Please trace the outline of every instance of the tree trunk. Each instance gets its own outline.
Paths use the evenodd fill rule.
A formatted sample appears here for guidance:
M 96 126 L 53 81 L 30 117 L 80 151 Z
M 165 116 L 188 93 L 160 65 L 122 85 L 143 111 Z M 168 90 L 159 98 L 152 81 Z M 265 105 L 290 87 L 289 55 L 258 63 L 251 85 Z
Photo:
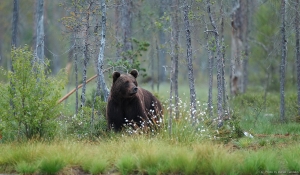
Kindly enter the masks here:
M 285 122 L 286 118 L 285 120 L 285 72 L 287 52 L 287 48 L 286 33 L 286 0 L 282 0 L 281 3 L 281 16 L 282 20 L 281 31 L 282 38 L 281 43 L 281 50 L 282 54 L 281 56 L 280 73 L 280 118 L 281 122 Z
M 299 17 L 299 0 L 297 0 L 296 2 L 296 6 L 295 23 L 296 39 L 296 55 L 297 71 L 297 84 L 298 86 L 297 85 L 298 97 L 298 114 L 300 117 L 300 39 L 299 22 L 300 18 Z
M 160 44 L 159 51 L 159 65 L 158 70 L 159 68 L 159 77 L 160 77 L 159 81 L 162 82 L 166 81 L 166 73 L 164 67 L 165 65 L 166 67 L 166 50 L 164 46 L 166 43 L 166 36 L 164 30 L 163 32 L 163 28 L 161 29 L 159 29 L 159 46 Z M 167 11 L 167 7 L 170 6 L 166 3 L 168 3 L 168 0 L 160 0 L 159 18 L 163 18 L 164 15 Z
M 215 22 L 215 20 L 211 11 L 211 5 L 210 0 L 207 0 L 207 10 L 211 24 L 213 28 L 213 32 L 215 36 L 215 44 L 217 51 L 217 88 L 218 92 L 217 97 L 217 102 L 218 120 L 218 127 L 221 127 L 223 124 L 223 102 L 222 98 L 223 96 L 224 91 L 225 91 L 222 86 L 223 77 L 222 76 L 222 69 L 223 63 L 221 54 L 221 48 L 219 39 L 219 35 L 217 26 Z
M 117 59 L 115 60 L 120 60 L 121 58 L 122 49 L 121 47 L 122 41 L 122 37 L 120 29 L 122 18 L 122 9 L 121 2 L 122 4 L 121 0 L 116 0 L 114 1 L 116 5 L 114 11 L 115 9 L 115 33 L 117 45 L 116 48 L 116 57 Z
M 159 92 L 160 80 L 160 68 L 159 70 L 160 62 L 160 57 L 158 44 L 156 39 L 156 48 L 157 62 L 157 69 L 158 67 L 157 72 L 157 92 Z
M 221 10 L 220 8 L 221 14 L 221 47 L 220 45 L 221 49 L 221 52 L 222 66 L 221 74 L 222 78 L 222 83 L 223 95 L 222 100 L 223 98 L 223 109 L 227 109 L 227 112 L 229 112 L 227 100 L 227 97 L 225 85 L 225 53 L 226 49 L 225 49 L 224 32 L 224 16 L 223 5 L 223 1 L 221 1 L 222 5 L 221 3 Z
M 239 93 L 245 93 L 242 91 L 246 88 L 242 87 L 244 86 L 244 82 L 243 78 L 244 72 L 242 57 L 242 53 L 244 49 L 243 47 L 245 39 L 245 34 L 247 30 L 247 22 L 245 13 L 247 8 L 247 0 L 236 0 L 234 7 L 235 10 L 232 15 L 232 19 L 231 23 L 232 29 L 231 39 L 232 37 L 231 54 L 231 81 L 230 79 L 231 87 L 231 93 L 232 95 L 236 95 Z
M 173 13 L 171 15 L 171 27 L 172 25 L 171 32 L 171 50 L 172 48 L 171 55 L 171 60 L 170 81 L 170 99 L 169 106 L 169 121 L 168 123 L 169 135 L 171 135 L 172 129 L 173 110 L 173 106 L 176 106 L 175 107 L 175 118 L 177 119 L 179 118 L 178 103 L 178 63 L 179 43 L 179 25 L 178 21 L 179 7 L 179 2 L 178 0 L 177 0 L 170 1 L 171 4 L 174 3 L 174 6 L 172 8 Z M 175 99 L 175 104 L 173 105 L 173 99 Z
M 190 102 L 191 110 L 190 108 L 191 116 L 191 121 L 193 125 L 195 125 L 197 121 L 195 113 L 196 113 L 196 97 L 194 78 L 193 70 L 192 53 L 191 37 L 189 17 L 189 7 L 186 1 L 187 0 L 184 0 L 183 9 L 184 18 L 185 32 L 186 36 L 187 52 L 187 56 L 186 58 L 188 70 L 189 85 L 190 91 Z
M 83 53 L 84 51 L 83 69 L 82 78 L 83 76 L 83 82 L 81 98 L 81 107 L 83 107 L 85 106 L 86 98 L 86 88 L 87 72 L 87 68 L 90 56 L 89 45 L 89 35 L 90 21 L 90 17 L 91 11 L 90 13 L 91 5 L 93 4 L 90 4 L 87 10 L 86 17 L 85 21 L 86 23 L 84 27 L 85 28 L 84 35 L 84 48 Z
M 104 57 L 105 45 L 106 37 L 105 39 L 106 33 L 106 0 L 101 0 L 102 21 L 101 26 L 102 26 L 101 37 L 100 49 L 99 53 L 97 69 L 98 79 L 98 84 L 99 82 L 103 93 L 104 100 L 106 103 L 109 95 L 109 90 L 106 85 L 104 76 L 103 71 L 104 62 L 103 64 Z
M 43 25 L 44 19 L 44 0 L 37 0 L 37 5 L 36 16 L 37 14 L 36 21 L 36 51 L 36 55 L 39 63 L 43 65 L 44 63 L 44 23 Z
M 208 71 L 209 77 L 208 98 L 208 113 L 209 117 L 211 117 L 213 116 L 212 112 L 213 106 L 213 96 L 212 92 L 213 84 L 213 72 L 214 56 L 212 52 L 211 47 L 214 47 L 214 45 L 212 45 L 210 41 L 211 41 L 209 36 L 207 23 L 205 21 L 206 38 L 206 47 L 208 54 Z
M 67 79 L 68 77 L 67 91 L 69 91 L 71 87 L 72 81 L 71 70 L 72 72 L 72 65 L 75 49 L 75 40 L 74 33 L 75 33 L 74 31 L 70 37 L 70 39 L 69 43 L 71 48 L 70 49 L 68 53 L 68 60 L 65 70 L 66 68 Z M 67 100 L 65 100 L 65 105 L 67 102 Z
M 154 70 L 155 64 L 154 49 L 153 44 L 149 46 L 151 47 L 150 50 L 150 54 L 151 68 L 151 90 L 154 91 Z
M 75 86 L 76 90 L 75 107 L 75 114 L 77 117 L 78 113 L 79 101 L 78 96 L 79 98 L 78 86 L 79 82 L 78 81 L 78 59 L 79 45 L 77 40 L 78 34 L 79 31 L 76 31 L 80 28 L 77 26 L 75 26 L 75 31 L 73 31 L 74 45 L 73 55 L 74 59 L 74 63 L 75 79 Z M 74 13 L 76 17 L 78 14 L 78 10 L 76 4 L 74 7 Z
M 14 0 L 13 11 L 13 15 L 12 30 L 12 39 L 11 43 L 12 41 L 11 45 L 12 47 L 16 47 L 18 46 L 17 44 L 18 28 L 19 12 L 19 0 Z
M 132 41 L 131 43 L 132 33 L 132 0 L 122 0 L 122 18 L 121 22 L 122 34 L 121 36 L 123 37 L 123 48 L 122 52 L 125 53 L 133 50 Z M 131 64 L 133 61 L 131 57 L 129 58 L 124 58 L 127 59 L 131 59 L 129 60 L 128 60 Z
M 178 119 L 179 117 L 178 103 L 179 103 L 178 84 L 178 70 L 179 52 L 179 31 L 180 33 L 179 25 L 179 21 L 178 17 L 179 13 L 179 0 L 175 0 L 174 9 L 175 7 L 174 14 L 174 21 L 173 19 L 174 25 L 174 48 L 173 69 L 173 86 L 175 102 L 175 118 Z

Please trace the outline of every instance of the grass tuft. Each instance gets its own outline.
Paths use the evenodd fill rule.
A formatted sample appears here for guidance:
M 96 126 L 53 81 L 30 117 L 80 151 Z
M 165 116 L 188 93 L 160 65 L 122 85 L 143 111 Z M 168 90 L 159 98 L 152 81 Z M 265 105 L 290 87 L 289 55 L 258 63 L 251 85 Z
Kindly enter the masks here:
M 123 155 L 116 163 L 117 170 L 123 175 L 130 174 L 132 174 L 135 170 L 136 172 L 137 168 L 136 164 L 137 160 L 131 155 Z
M 23 161 L 20 161 L 22 162 L 18 162 L 15 166 L 15 170 L 19 173 L 24 174 L 32 174 L 38 171 L 38 165 L 36 164 Z
M 65 162 L 59 158 L 51 157 L 50 158 L 46 158 L 42 159 L 40 164 L 39 167 L 41 173 L 44 174 L 55 174 L 62 170 L 65 166 Z

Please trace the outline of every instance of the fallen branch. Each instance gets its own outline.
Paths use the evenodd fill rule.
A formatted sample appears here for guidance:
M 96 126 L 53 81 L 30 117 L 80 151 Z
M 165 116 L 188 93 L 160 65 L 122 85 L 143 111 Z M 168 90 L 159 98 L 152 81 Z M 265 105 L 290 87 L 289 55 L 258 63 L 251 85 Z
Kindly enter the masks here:
M 72 94 L 76 91 L 76 88 L 75 88 L 72 90 L 67 94 L 59 100 L 58 101 L 57 103 L 59 104 L 66 99 Z M 97 74 L 87 80 L 86 83 L 87 84 L 88 83 L 97 77 Z M 80 84 L 77 88 L 78 89 L 82 87 L 83 85 L 84 84 Z
M 82 84 L 81 84 L 76 87 L 78 88 L 75 88 L 72 90 L 59 100 L 58 99 L 57 104 L 59 104 L 65 100 L 77 90 L 75 89 L 78 89 L 82 87 L 84 85 Z M 97 77 L 98 75 L 97 74 L 93 76 L 86 81 L 86 85 L 88 83 Z M 109 67 L 111 68 L 108 68 L 104 70 L 103 69 L 103 73 L 107 71 L 113 67 Z

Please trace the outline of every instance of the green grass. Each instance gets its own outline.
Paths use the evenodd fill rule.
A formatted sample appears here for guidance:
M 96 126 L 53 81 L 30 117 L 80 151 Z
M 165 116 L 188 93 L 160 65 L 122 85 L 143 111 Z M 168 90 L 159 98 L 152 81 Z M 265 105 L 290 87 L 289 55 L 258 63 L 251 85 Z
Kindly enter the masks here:
M 106 132 L 90 140 L 71 137 L 65 133 L 63 128 L 56 140 L 47 141 L 8 142 L 0 144 L 0 173 L 9 173 L 32 174 L 38 173 L 47 174 L 78 174 L 82 173 L 97 174 L 210 174 L 277 174 L 277 172 L 292 172 L 300 173 L 300 155 L 299 151 L 300 131 L 299 123 L 294 120 L 295 116 L 293 100 L 294 96 L 288 96 L 287 108 L 287 117 L 290 121 L 286 123 L 280 123 L 278 113 L 279 97 L 275 94 L 269 94 L 266 107 L 262 106 L 263 100 L 260 93 L 252 93 L 239 96 L 230 101 L 232 111 L 241 129 L 251 134 L 253 138 L 245 136 L 241 138 L 229 136 L 227 132 L 221 136 L 226 138 L 226 142 L 220 137 L 222 130 L 207 125 L 206 110 L 202 100 L 197 104 L 197 115 L 204 120 L 195 127 L 190 124 L 188 106 L 188 87 L 180 90 L 181 97 L 180 108 L 180 119 L 172 121 L 172 134 L 169 135 L 167 123 L 159 133 L 138 135 L 123 133 L 119 134 Z M 162 85 L 158 94 L 162 100 L 168 98 L 168 90 L 168 85 Z M 207 99 L 206 92 L 202 90 L 197 96 L 199 99 Z M 225 124 L 226 131 L 232 130 L 232 126 Z M 165 118 L 169 117 L 166 104 L 165 109 Z
M 15 143 L 0 144 L 0 150 L 6 150 L 0 152 L 0 173 L 11 173 L 16 172 L 24 174 L 35 173 L 54 174 L 58 172 L 68 174 L 71 170 L 79 167 L 84 172 L 94 174 L 118 172 L 122 174 L 204 174 L 255 174 L 266 171 L 300 171 L 298 167 L 300 162 L 299 146 L 292 142 L 288 145 L 272 145 L 255 148 L 247 147 L 238 149 L 231 144 L 222 144 L 209 141 L 193 142 L 187 144 L 178 142 L 171 139 L 163 139 L 159 137 L 133 136 L 117 136 L 114 138 L 92 142 L 93 143 L 73 140 L 64 140 L 51 142 Z M 8 167 L 11 167 L 9 172 Z

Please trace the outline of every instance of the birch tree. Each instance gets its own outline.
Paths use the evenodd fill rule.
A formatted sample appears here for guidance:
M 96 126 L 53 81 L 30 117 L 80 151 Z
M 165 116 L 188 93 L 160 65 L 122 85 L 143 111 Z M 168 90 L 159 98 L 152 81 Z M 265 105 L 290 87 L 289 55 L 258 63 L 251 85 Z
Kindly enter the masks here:
M 179 47 L 179 24 L 178 20 L 179 10 L 179 0 L 173 0 L 169 2 L 174 4 L 172 8 L 173 13 L 171 15 L 171 26 L 172 24 L 171 33 L 171 45 L 172 49 L 171 54 L 171 61 L 170 82 L 170 91 L 169 118 L 169 122 L 168 120 L 169 126 L 169 133 L 171 136 L 172 128 L 173 108 L 173 102 L 174 100 L 175 117 L 177 120 L 179 116 L 178 105 L 179 100 L 178 93 L 178 67 Z
M 299 17 L 299 0 L 296 0 L 296 5 L 295 18 L 295 22 L 296 40 L 296 56 L 297 72 L 297 82 L 298 104 L 298 115 L 300 115 L 300 39 L 299 22 L 300 18 Z
M 221 127 L 223 124 L 223 102 L 222 98 L 223 96 L 224 90 L 222 86 L 222 80 L 223 82 L 222 73 L 222 69 L 223 63 L 221 55 L 221 48 L 219 38 L 219 34 L 217 26 L 215 22 L 214 15 L 214 14 L 211 9 L 211 4 L 210 0 L 207 0 L 206 3 L 207 8 L 207 12 L 209 16 L 209 18 L 211 25 L 213 28 L 212 32 L 214 33 L 215 44 L 217 53 L 217 93 L 217 102 L 218 120 L 218 127 Z
M 282 0 L 281 3 L 281 38 L 282 36 L 281 43 L 281 55 L 280 74 L 280 118 L 281 122 L 284 122 L 286 120 L 285 117 L 285 69 L 286 65 L 287 49 L 286 30 L 286 0 Z
M 127 53 L 133 50 L 132 41 L 131 43 L 132 33 L 132 9 L 133 7 L 132 2 L 133 4 L 132 0 L 122 0 L 121 9 L 122 7 L 121 14 L 122 14 L 121 19 L 121 30 L 122 44 L 123 44 L 122 48 L 123 58 L 126 59 L 126 53 Z M 127 60 L 131 63 L 133 62 L 133 60 Z M 130 57 L 128 57 L 128 59 L 132 58 Z
M 19 0 L 14 0 L 13 3 L 13 15 L 12 30 L 12 42 L 11 40 L 12 44 L 11 42 L 12 47 L 17 47 L 17 43 L 18 29 L 19 13 Z
M 158 70 L 159 82 L 157 83 L 164 82 L 166 79 L 166 73 L 164 69 L 164 67 L 166 64 L 166 51 L 165 47 L 164 47 L 167 40 L 166 37 L 166 35 L 163 29 L 165 27 L 162 27 L 158 32 L 159 40 L 159 44 L 160 46 L 158 51 L 159 57 L 159 65 Z M 160 1 L 159 12 L 159 17 L 162 18 L 163 18 L 168 11 L 169 1 L 167 0 L 158 0 Z M 164 25 L 163 23 L 162 25 Z
M 172 78 L 174 94 L 175 102 L 175 118 L 178 119 L 179 117 L 178 105 L 179 101 L 178 86 L 178 70 L 179 52 L 179 35 L 180 31 L 179 26 L 179 0 L 175 0 L 174 5 L 173 16 L 174 14 L 173 21 L 173 25 L 174 31 L 173 29 L 174 35 L 174 53 L 172 61 Z
M 196 110 L 196 95 L 194 82 L 193 63 L 192 53 L 191 34 L 190 28 L 189 13 L 189 8 L 190 8 L 186 0 L 184 0 L 183 3 L 183 10 L 184 22 L 186 39 L 187 51 L 187 56 L 186 58 L 188 70 L 188 74 L 190 93 L 190 103 L 191 109 L 190 107 L 191 117 L 191 121 L 193 125 L 196 124 L 196 118 L 195 114 Z
M 235 3 L 233 9 L 232 19 L 231 24 L 232 28 L 231 39 L 231 66 L 230 81 L 231 93 L 232 95 L 236 95 L 239 93 L 244 93 L 245 88 L 243 87 L 244 85 L 244 70 L 243 63 L 242 54 L 244 50 L 244 42 L 246 41 L 245 36 L 246 31 L 247 27 L 247 20 L 246 16 L 247 8 L 247 0 L 235 0 Z
M 209 78 L 208 76 L 209 81 L 208 94 L 208 111 L 209 117 L 212 117 L 213 99 L 212 89 L 213 87 L 213 72 L 214 58 L 213 49 L 212 51 L 213 46 L 212 43 L 214 42 L 214 38 L 210 37 L 208 30 L 208 26 L 205 20 L 206 19 L 204 19 L 206 34 L 206 47 L 208 54 L 208 70 Z
M 35 50 L 36 54 L 38 60 L 37 60 L 40 64 L 44 64 L 44 23 L 43 25 L 44 19 L 44 0 L 37 0 L 36 17 L 36 46 Z
M 103 93 L 104 99 L 104 100 L 106 103 L 109 95 L 109 90 L 106 85 L 104 77 L 103 70 L 104 62 L 103 64 L 104 56 L 105 47 L 106 35 L 106 0 L 101 0 L 102 21 L 101 24 L 102 28 L 101 33 L 101 38 L 100 49 L 98 59 L 97 69 L 98 79 L 98 84 L 99 82 Z

